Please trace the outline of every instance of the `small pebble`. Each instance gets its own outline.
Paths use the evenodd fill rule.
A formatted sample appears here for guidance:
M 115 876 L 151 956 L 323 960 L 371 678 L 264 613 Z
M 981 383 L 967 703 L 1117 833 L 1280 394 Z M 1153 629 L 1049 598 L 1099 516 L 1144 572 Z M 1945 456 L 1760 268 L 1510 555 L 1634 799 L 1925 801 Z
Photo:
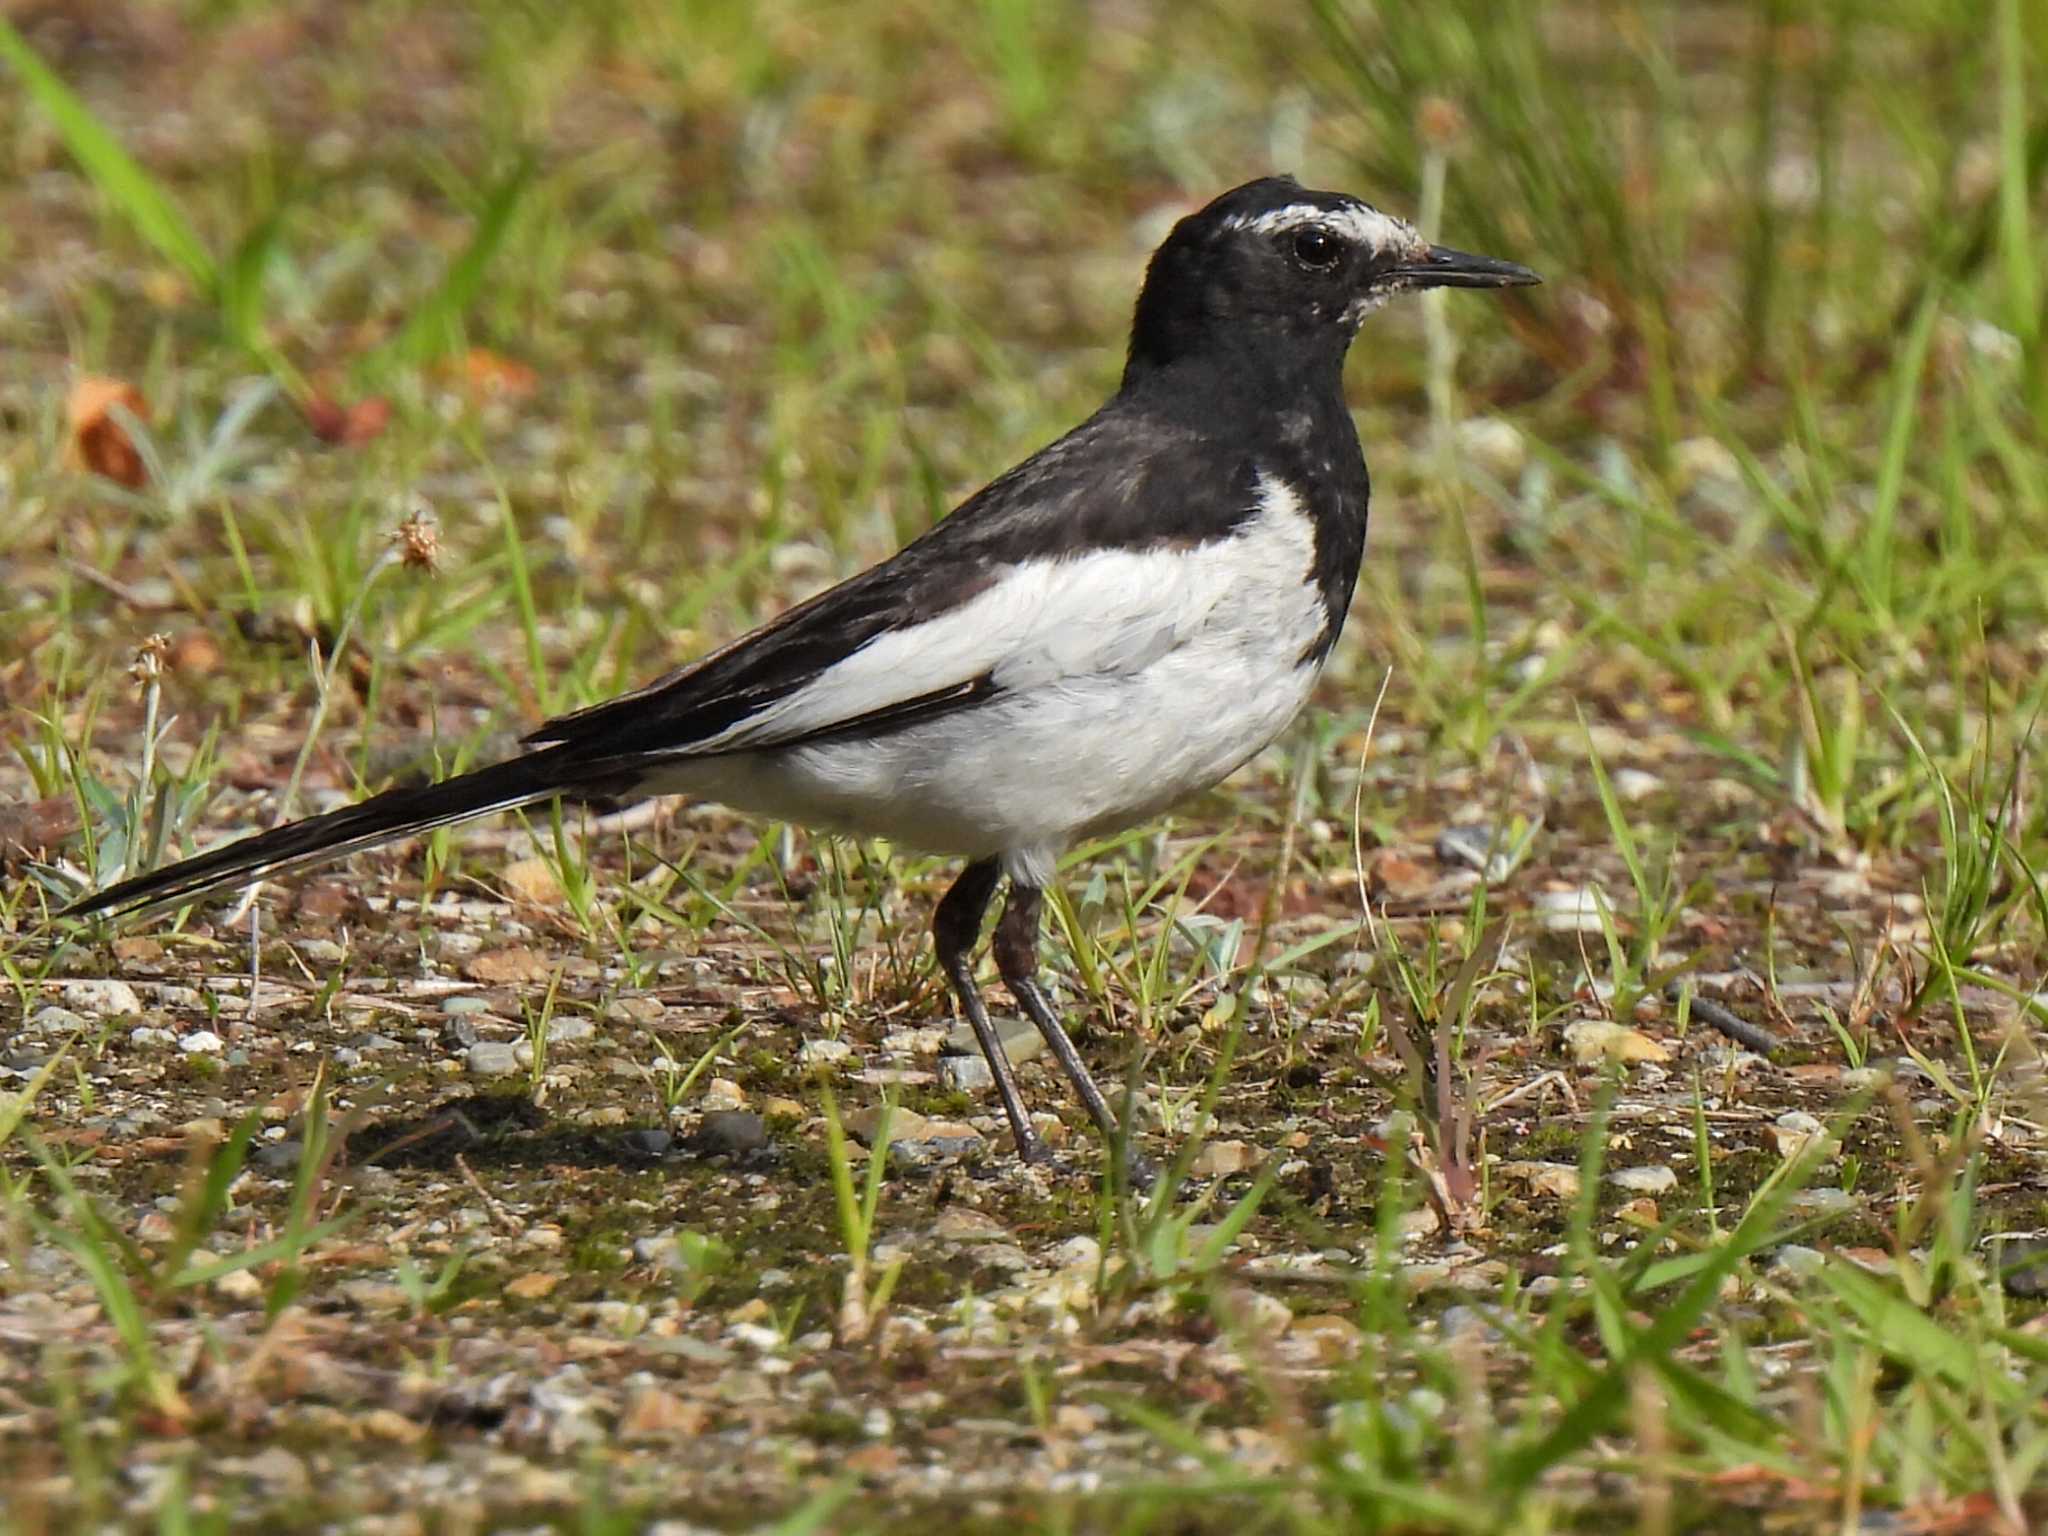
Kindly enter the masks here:
M 674 1261 L 674 1231 L 664 1233 L 635 1239 L 632 1245 L 633 1254 L 639 1262 L 660 1264 Z
M 970 1130 L 964 1134 L 928 1136 L 918 1140 L 892 1140 L 889 1150 L 890 1160 L 906 1167 L 918 1168 L 975 1157 L 985 1148 L 985 1142 L 979 1134 Z
M 1238 1139 L 1207 1142 L 1197 1154 L 1191 1166 L 1191 1172 L 1198 1177 L 1224 1177 L 1244 1171 L 1256 1161 L 1257 1151 L 1249 1144 Z
M 1776 1250 L 1770 1261 L 1772 1269 L 1800 1278 L 1809 1277 L 1819 1272 L 1827 1263 L 1825 1255 L 1816 1249 L 1798 1244 L 1784 1244 Z
M 706 1113 L 723 1110 L 735 1110 L 744 1108 L 747 1103 L 747 1096 L 740 1084 L 730 1078 L 714 1077 L 706 1086 L 700 1106 Z
M 471 1074 L 482 1077 L 501 1077 L 511 1075 L 520 1069 L 515 1046 L 509 1042 L 480 1041 L 470 1047 L 467 1054 L 467 1069 Z
M 799 1065 L 808 1067 L 829 1065 L 845 1061 L 853 1055 L 852 1048 L 847 1042 L 838 1039 L 821 1038 L 804 1041 L 797 1052 Z
M 264 1288 L 260 1280 L 247 1269 L 228 1271 L 212 1283 L 212 1289 L 218 1294 L 231 1300 L 247 1303 L 261 1299 L 264 1294 Z
M 696 1139 L 697 1150 L 707 1154 L 736 1154 L 758 1150 L 769 1145 L 765 1122 L 760 1115 L 749 1111 L 723 1110 L 708 1113 L 703 1116 Z
M 579 1017 L 559 1017 L 550 1021 L 547 1031 L 547 1039 L 550 1044 L 574 1043 L 591 1038 L 596 1032 L 596 1026 L 590 1019 Z
M 611 1022 L 643 1025 L 659 1022 L 667 1012 L 666 1006 L 657 998 L 643 995 L 616 998 L 605 1008 L 605 1018 Z
M 1610 777 L 1611 785 L 1620 799 L 1627 802 L 1640 801 L 1658 793 L 1664 786 L 1663 781 L 1659 776 L 1640 769 L 1624 766 L 1615 770 Z
M 441 1013 L 452 1017 L 479 1014 L 488 1011 L 488 1001 L 484 997 L 473 994 L 456 994 L 443 999 L 440 1006 Z
M 451 1051 L 467 1050 L 475 1045 L 481 1038 L 478 1026 L 468 1018 L 454 1018 L 445 1023 L 439 1033 L 439 1040 L 443 1047 Z
M 2048 1239 L 2033 1238 L 2008 1240 L 1993 1250 L 1998 1258 L 2002 1283 L 2008 1294 L 2024 1298 L 2040 1298 L 2048 1295 Z
M 142 1011 L 141 1002 L 133 987 L 121 980 L 109 978 L 76 979 L 66 983 L 61 994 L 63 1005 L 72 1011 L 103 1017 L 115 1017 L 136 1014 Z
M 1461 458 L 1473 461 L 1501 480 L 1508 481 L 1519 475 L 1528 458 L 1527 442 L 1522 433 L 1514 424 L 1500 417 L 1469 417 L 1458 423 L 1455 434 Z
M 1600 894 L 1590 887 L 1541 890 L 1534 893 L 1533 904 L 1541 926 L 1549 932 L 1598 934 L 1603 931 Z M 1606 904 L 1611 916 L 1612 902 Z
M 1826 1215 L 1843 1214 L 1857 1209 L 1860 1203 L 1853 1193 L 1834 1186 L 1817 1186 L 1796 1192 L 1787 1202 L 1791 1208 Z
M 1026 1019 L 999 1017 L 992 1021 L 1006 1057 L 1013 1064 L 1020 1064 L 1041 1055 L 1045 1049 L 1045 1041 L 1040 1031 Z M 949 1054 L 970 1056 L 984 1061 L 979 1043 L 970 1024 L 962 1023 L 950 1031 L 945 1039 L 944 1048 Z
M 1614 1187 L 1631 1193 L 1655 1195 L 1668 1192 L 1676 1188 L 1679 1182 L 1677 1174 L 1669 1166 L 1650 1164 L 1616 1170 L 1608 1175 L 1607 1182 Z
M 941 1085 L 949 1090 L 969 1094 L 978 1094 L 990 1090 L 994 1084 L 993 1074 L 986 1060 L 979 1056 L 963 1056 L 943 1056 L 938 1063 L 938 1079 Z
M 620 1140 L 627 1155 L 649 1159 L 658 1159 L 668 1154 L 673 1147 L 675 1138 L 670 1131 L 660 1128 L 640 1128 L 626 1132 Z
M 1500 884 L 1513 874 L 1517 861 L 1517 837 L 1486 825 L 1459 825 L 1446 827 L 1438 836 L 1434 850 L 1436 858 L 1445 865 L 1475 870 L 1490 884 Z
M 1489 1343 L 1498 1341 L 1501 1337 L 1499 1330 L 1494 1326 L 1488 1311 L 1464 1304 L 1457 1304 L 1447 1308 L 1440 1318 L 1439 1325 L 1442 1337 L 1448 1340 L 1466 1335 L 1473 1335 Z
M 930 1236 L 936 1240 L 955 1242 L 985 1242 L 1005 1239 L 1010 1235 L 1008 1230 L 997 1218 L 971 1206 L 952 1204 L 943 1208 L 930 1229 Z

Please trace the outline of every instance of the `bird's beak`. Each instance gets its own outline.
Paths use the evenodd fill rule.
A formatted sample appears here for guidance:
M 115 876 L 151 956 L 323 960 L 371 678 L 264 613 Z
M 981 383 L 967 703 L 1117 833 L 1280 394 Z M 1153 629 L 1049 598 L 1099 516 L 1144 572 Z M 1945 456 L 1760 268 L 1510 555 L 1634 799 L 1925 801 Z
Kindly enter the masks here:
M 1396 266 L 1389 275 L 1411 288 L 1451 287 L 1486 288 L 1535 285 L 1543 281 L 1537 273 L 1517 263 L 1468 253 L 1442 246 L 1429 246 L 1420 258 Z

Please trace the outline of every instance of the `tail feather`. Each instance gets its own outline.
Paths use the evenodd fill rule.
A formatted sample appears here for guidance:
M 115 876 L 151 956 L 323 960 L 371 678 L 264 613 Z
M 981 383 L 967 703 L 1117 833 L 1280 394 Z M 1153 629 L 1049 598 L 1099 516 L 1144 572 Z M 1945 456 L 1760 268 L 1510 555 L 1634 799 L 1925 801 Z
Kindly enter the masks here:
M 59 915 L 80 916 L 105 910 L 138 911 L 187 901 L 214 889 L 237 886 L 443 826 L 561 796 L 609 788 L 603 775 L 588 773 L 588 757 L 574 763 L 561 751 L 541 751 L 495 764 L 432 785 L 389 790 L 354 805 L 304 819 L 205 852 L 179 863 L 125 880 L 73 902 Z

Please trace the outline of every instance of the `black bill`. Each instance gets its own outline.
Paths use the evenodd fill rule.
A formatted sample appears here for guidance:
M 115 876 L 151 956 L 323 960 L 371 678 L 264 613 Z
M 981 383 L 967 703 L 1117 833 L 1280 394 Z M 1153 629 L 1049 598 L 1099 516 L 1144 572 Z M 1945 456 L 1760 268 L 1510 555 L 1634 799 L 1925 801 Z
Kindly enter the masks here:
M 1482 288 L 1535 285 L 1543 281 L 1537 273 L 1517 263 L 1473 254 L 1441 246 L 1431 246 L 1423 259 L 1403 263 L 1394 270 L 1394 276 L 1404 279 L 1414 287 L 1449 287 Z

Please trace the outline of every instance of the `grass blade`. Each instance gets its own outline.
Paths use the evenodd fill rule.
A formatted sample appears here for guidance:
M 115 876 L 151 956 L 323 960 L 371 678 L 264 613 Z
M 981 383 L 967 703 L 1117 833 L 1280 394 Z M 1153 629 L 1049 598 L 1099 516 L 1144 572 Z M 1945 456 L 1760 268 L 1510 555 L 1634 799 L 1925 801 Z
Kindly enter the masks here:
M 402 328 L 381 346 L 362 357 L 354 371 L 364 384 L 389 374 L 394 367 L 422 365 L 459 348 L 463 342 L 462 319 L 474 303 L 488 269 L 503 245 L 514 215 L 534 172 L 533 160 L 526 156 L 488 194 L 469 242 L 447 268 L 436 288 L 415 308 Z
M 171 196 L 138 164 L 97 116 L 44 62 L 5 18 L 0 16 L 0 54 L 53 123 L 68 150 L 88 177 L 149 244 L 210 296 L 217 288 L 217 268 L 213 257 Z

